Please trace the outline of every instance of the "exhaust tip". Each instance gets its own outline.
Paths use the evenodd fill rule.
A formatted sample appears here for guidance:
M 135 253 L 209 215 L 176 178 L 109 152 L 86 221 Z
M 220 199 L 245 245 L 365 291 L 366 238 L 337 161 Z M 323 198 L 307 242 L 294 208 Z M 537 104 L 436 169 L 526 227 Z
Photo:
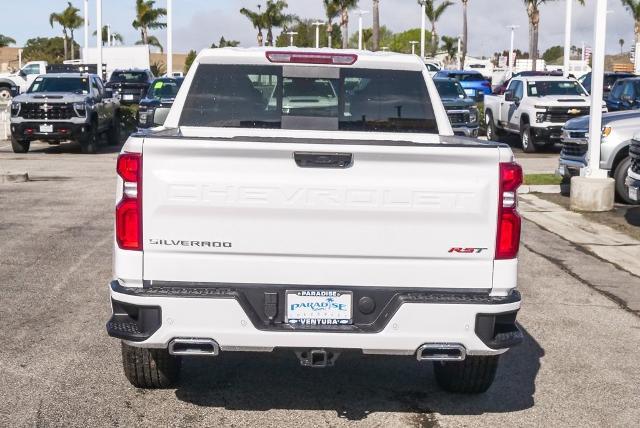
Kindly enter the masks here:
M 220 349 L 218 343 L 211 339 L 191 338 L 177 338 L 172 340 L 169 344 L 168 350 L 171 355 L 192 356 L 218 356 Z
M 437 343 L 433 344 L 425 344 L 418 348 L 416 355 L 418 361 L 463 361 L 466 357 L 466 348 L 460 344 L 450 344 Z

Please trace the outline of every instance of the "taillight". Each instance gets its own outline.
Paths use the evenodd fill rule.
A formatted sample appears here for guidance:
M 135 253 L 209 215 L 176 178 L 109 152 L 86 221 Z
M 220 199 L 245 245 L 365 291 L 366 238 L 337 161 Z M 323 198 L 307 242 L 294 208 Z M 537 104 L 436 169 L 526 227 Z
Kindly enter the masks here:
M 117 172 L 123 181 L 123 195 L 121 200 L 116 207 L 116 238 L 119 248 L 126 250 L 142 250 L 142 161 L 141 154 L 137 153 L 123 153 L 118 157 L 117 164 Z
M 516 163 L 500 163 L 500 186 L 496 250 L 495 258 L 499 260 L 510 259 L 516 258 L 519 250 L 521 230 L 521 219 L 517 212 L 517 190 L 523 181 L 523 172 L 521 166 Z
M 342 65 L 352 65 L 357 61 L 358 56 L 354 54 L 328 53 L 310 52 L 291 52 L 269 51 L 265 53 L 268 60 L 273 63 L 292 63 L 315 64 Z

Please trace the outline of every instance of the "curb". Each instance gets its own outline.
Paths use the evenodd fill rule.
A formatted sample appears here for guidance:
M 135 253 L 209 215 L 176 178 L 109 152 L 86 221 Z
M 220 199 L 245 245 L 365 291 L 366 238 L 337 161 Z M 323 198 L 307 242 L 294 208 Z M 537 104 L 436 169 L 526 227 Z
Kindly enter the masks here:
M 540 193 L 552 194 L 557 193 L 561 193 L 561 185 L 524 185 L 519 188 L 518 192 L 519 194 Z
M 27 182 L 29 179 L 28 173 L 26 172 L 13 173 L 9 172 L 10 173 L 1 173 L 0 176 L 0 183 L 18 183 Z

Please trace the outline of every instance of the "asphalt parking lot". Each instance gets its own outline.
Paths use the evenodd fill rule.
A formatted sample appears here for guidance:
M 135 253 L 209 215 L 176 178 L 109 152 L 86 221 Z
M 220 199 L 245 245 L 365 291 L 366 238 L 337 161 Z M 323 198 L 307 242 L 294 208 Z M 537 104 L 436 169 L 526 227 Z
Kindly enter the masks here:
M 97 155 L 81 155 L 78 146 L 35 144 L 28 155 L 13 155 L 9 144 L 0 141 L 0 171 L 28 170 L 31 182 L 0 185 L 0 339 L 4 345 L 0 354 L 0 418 L 13 426 L 262 426 L 267 427 L 334 426 L 415 426 L 419 427 L 492 426 L 635 426 L 640 419 L 640 366 L 637 359 L 640 346 L 640 316 L 597 291 L 590 284 L 618 276 L 619 268 L 578 250 L 569 242 L 528 222 L 525 227 L 519 280 L 524 302 L 519 319 L 527 340 L 503 356 L 495 385 L 484 396 L 449 395 L 437 389 L 430 366 L 408 358 L 342 356 L 333 370 L 302 369 L 292 354 L 267 355 L 226 353 L 215 359 L 185 359 L 183 379 L 176 389 L 160 391 L 137 390 L 128 383 L 121 370 L 119 342 L 106 336 L 104 325 L 110 313 L 107 283 L 111 277 L 112 215 L 114 200 L 116 152 L 103 152 Z M 564 255 L 578 258 L 584 268 L 579 273 L 561 262 Z M 628 275 L 628 286 L 640 290 L 640 278 Z M 536 155 L 529 159 L 548 159 L 554 153 Z

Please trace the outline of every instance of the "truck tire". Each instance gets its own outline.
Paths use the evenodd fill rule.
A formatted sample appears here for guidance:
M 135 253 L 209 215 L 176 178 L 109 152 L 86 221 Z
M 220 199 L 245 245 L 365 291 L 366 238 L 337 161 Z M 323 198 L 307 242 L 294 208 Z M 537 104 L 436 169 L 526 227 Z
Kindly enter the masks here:
M 615 187 L 616 193 L 617 198 L 621 201 L 627 204 L 633 205 L 637 205 L 638 203 L 629 198 L 628 189 L 625 182 L 628 175 L 628 171 L 631 164 L 631 158 L 627 155 L 617 166 L 614 172 Z
M 95 154 L 98 149 L 99 136 L 96 123 L 93 121 L 88 131 L 83 136 L 79 142 L 81 147 L 81 152 L 84 154 Z
M 467 356 L 465 360 L 461 361 L 447 362 L 434 362 L 434 369 L 436 380 L 440 387 L 446 391 L 454 393 L 473 394 L 483 393 L 487 391 L 493 383 L 497 369 L 499 360 L 499 356 Z
M 12 94 L 10 88 L 6 87 L 2 86 L 4 87 L 0 87 L 0 101 L 8 101 L 12 99 Z
M 487 124 L 486 133 L 487 139 L 490 141 L 496 141 L 496 142 L 500 140 L 500 133 L 495 124 L 491 111 L 488 111 L 485 116 L 486 124 Z
M 107 139 L 108 145 L 113 146 L 120 144 L 121 140 L 121 125 L 120 116 L 119 112 L 116 112 L 113 119 L 113 122 L 107 134 Z
M 122 342 L 122 360 L 125 375 L 131 384 L 137 388 L 152 389 L 159 389 L 168 388 L 174 385 L 177 381 L 179 377 L 180 367 L 180 358 L 170 355 L 166 349 L 152 349 L 132 347 Z
M 521 128 L 521 133 L 520 131 L 521 138 L 522 148 L 525 153 L 535 153 L 537 150 L 534 137 L 531 131 L 530 124 L 523 124 Z
M 11 138 L 11 142 L 12 148 L 14 153 L 21 154 L 26 153 L 29 151 L 30 147 L 30 141 L 26 140 L 26 141 L 16 139 L 16 137 L 12 136 Z

